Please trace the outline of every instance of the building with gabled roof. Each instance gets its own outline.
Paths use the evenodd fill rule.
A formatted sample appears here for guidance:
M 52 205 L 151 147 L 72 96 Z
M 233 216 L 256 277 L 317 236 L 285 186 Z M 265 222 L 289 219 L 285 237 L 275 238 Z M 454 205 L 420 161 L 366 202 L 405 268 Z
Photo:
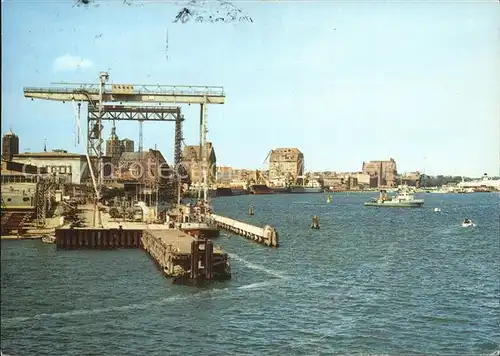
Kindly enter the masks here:
M 171 178 L 173 173 L 165 158 L 159 150 L 149 149 L 149 151 L 141 152 L 124 152 L 121 154 L 118 167 L 114 167 L 115 178 L 122 181 L 155 182 L 162 184 L 166 183 Z
M 304 175 L 304 155 L 298 148 L 278 148 L 270 151 L 269 162 L 269 182 L 281 182 L 285 180 L 296 182 L 298 177 Z
M 203 158 L 200 152 L 200 145 L 189 145 L 184 148 L 182 155 L 182 164 L 186 170 L 192 184 L 197 184 L 202 182 L 203 178 L 202 166 Z M 214 183 L 216 179 L 216 157 L 214 148 L 212 142 L 207 142 L 207 179 L 209 183 Z

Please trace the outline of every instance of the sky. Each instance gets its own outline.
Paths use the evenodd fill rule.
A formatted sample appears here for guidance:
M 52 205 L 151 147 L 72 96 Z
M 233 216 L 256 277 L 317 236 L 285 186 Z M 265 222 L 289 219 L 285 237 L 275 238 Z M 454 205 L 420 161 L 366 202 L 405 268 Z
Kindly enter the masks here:
M 48 150 L 65 149 L 71 152 L 84 152 L 84 145 L 75 141 L 75 113 L 72 104 L 23 98 L 23 86 L 47 86 L 53 82 L 97 82 L 99 71 L 110 71 L 110 83 L 147 84 L 222 85 L 226 94 L 226 104 L 208 106 L 208 139 L 213 142 L 218 164 L 241 168 L 266 169 L 264 161 L 271 148 L 296 147 L 304 153 L 306 170 L 360 171 L 363 161 L 395 158 L 400 172 L 419 171 L 428 174 L 479 176 L 500 174 L 500 10 L 497 1 L 438 2 L 312 1 L 233 1 L 254 22 L 212 23 L 172 23 L 185 2 L 131 1 L 130 7 L 117 0 L 100 1 L 88 6 L 75 6 L 72 0 L 47 1 L 3 0 L 2 5 L 2 134 L 10 128 L 20 137 L 20 151 L 42 152 L 45 138 Z M 173 160 L 174 123 L 146 123 L 144 127 L 144 148 L 159 148 L 169 162 Z M 199 106 L 182 106 L 185 117 L 184 136 L 186 144 L 198 144 Z M 138 148 L 138 122 L 117 122 L 118 137 L 134 139 Z M 104 138 L 109 137 L 110 123 L 105 121 Z M 216 10 L 218 4 L 212 1 L 203 5 Z M 168 51 L 165 43 L 168 30 Z

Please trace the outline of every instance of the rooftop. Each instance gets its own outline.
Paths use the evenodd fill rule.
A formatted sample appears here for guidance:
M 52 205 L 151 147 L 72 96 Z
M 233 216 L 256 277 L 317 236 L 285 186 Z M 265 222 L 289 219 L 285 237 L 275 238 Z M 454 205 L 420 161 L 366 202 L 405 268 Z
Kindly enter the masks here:
M 13 133 L 11 128 L 9 128 L 9 129 L 5 135 L 3 136 L 18 136 Z
M 154 156 L 161 163 L 166 163 L 165 159 L 159 150 L 149 149 L 149 151 L 143 151 L 142 154 L 142 160 L 148 159 L 148 157 Z M 123 152 L 120 157 L 121 162 L 122 161 L 141 161 L 141 152 L 137 151 L 139 152 Z
M 73 153 L 69 153 L 65 151 L 63 152 L 34 152 L 32 153 L 28 152 L 16 154 L 13 155 L 13 157 L 22 158 L 24 157 L 29 158 L 35 157 L 44 158 L 75 158 L 80 157 L 85 155 L 83 154 Z
M 183 159 L 193 159 L 198 160 L 198 157 L 201 157 L 200 153 L 199 155 L 200 150 L 200 146 L 198 145 L 186 145 L 183 150 L 182 155 Z M 209 146 L 209 151 L 213 151 L 213 146 L 211 142 L 207 142 L 208 148 Z M 210 157 L 210 152 L 208 154 Z

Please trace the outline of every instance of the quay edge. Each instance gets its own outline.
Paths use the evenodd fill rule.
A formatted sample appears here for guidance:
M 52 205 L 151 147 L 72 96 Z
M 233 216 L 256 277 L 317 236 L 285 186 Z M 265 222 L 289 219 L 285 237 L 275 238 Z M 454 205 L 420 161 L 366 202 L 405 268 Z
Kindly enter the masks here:
M 142 229 L 128 229 L 63 228 L 55 230 L 55 241 L 57 249 L 71 250 L 76 249 L 105 249 L 128 248 L 138 248 L 146 251 L 165 275 L 173 278 L 173 283 L 182 284 L 198 285 L 205 282 L 227 280 L 231 279 L 230 267 L 228 254 L 215 246 L 211 240 L 197 239 L 181 231 L 174 229 L 160 229 L 156 230 Z

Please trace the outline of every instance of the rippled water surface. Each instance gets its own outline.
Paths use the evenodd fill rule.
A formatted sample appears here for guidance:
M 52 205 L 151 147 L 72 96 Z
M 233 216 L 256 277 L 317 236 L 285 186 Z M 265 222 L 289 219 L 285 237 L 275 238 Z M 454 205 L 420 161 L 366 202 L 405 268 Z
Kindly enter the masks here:
M 3 352 L 14 355 L 38 354 L 81 355 L 127 354 L 132 355 L 202 355 L 279 354 L 283 355 L 386 354 L 480 355 L 490 353 L 499 348 L 500 338 L 499 198 L 497 194 L 450 195 L 425 194 L 425 207 L 420 209 L 383 209 L 361 206 L 370 194 L 335 194 L 333 203 L 327 204 L 323 194 L 303 195 L 245 196 L 214 199 L 217 213 L 262 225 L 271 224 L 279 229 L 281 246 L 278 250 L 272 250 L 233 235 L 225 234 L 217 240 L 231 255 L 233 280 L 201 289 L 174 285 L 159 272 L 146 253 L 136 250 L 94 251 L 55 251 L 54 246 L 35 241 L 1 241 L 1 345 Z M 312 215 L 320 216 L 321 229 L 312 231 L 309 227 Z M 461 228 L 461 221 L 467 216 L 477 223 L 476 228 Z M 246 215 L 250 204 L 255 205 L 255 217 Z M 434 212 L 433 207 L 441 207 L 441 213 Z

